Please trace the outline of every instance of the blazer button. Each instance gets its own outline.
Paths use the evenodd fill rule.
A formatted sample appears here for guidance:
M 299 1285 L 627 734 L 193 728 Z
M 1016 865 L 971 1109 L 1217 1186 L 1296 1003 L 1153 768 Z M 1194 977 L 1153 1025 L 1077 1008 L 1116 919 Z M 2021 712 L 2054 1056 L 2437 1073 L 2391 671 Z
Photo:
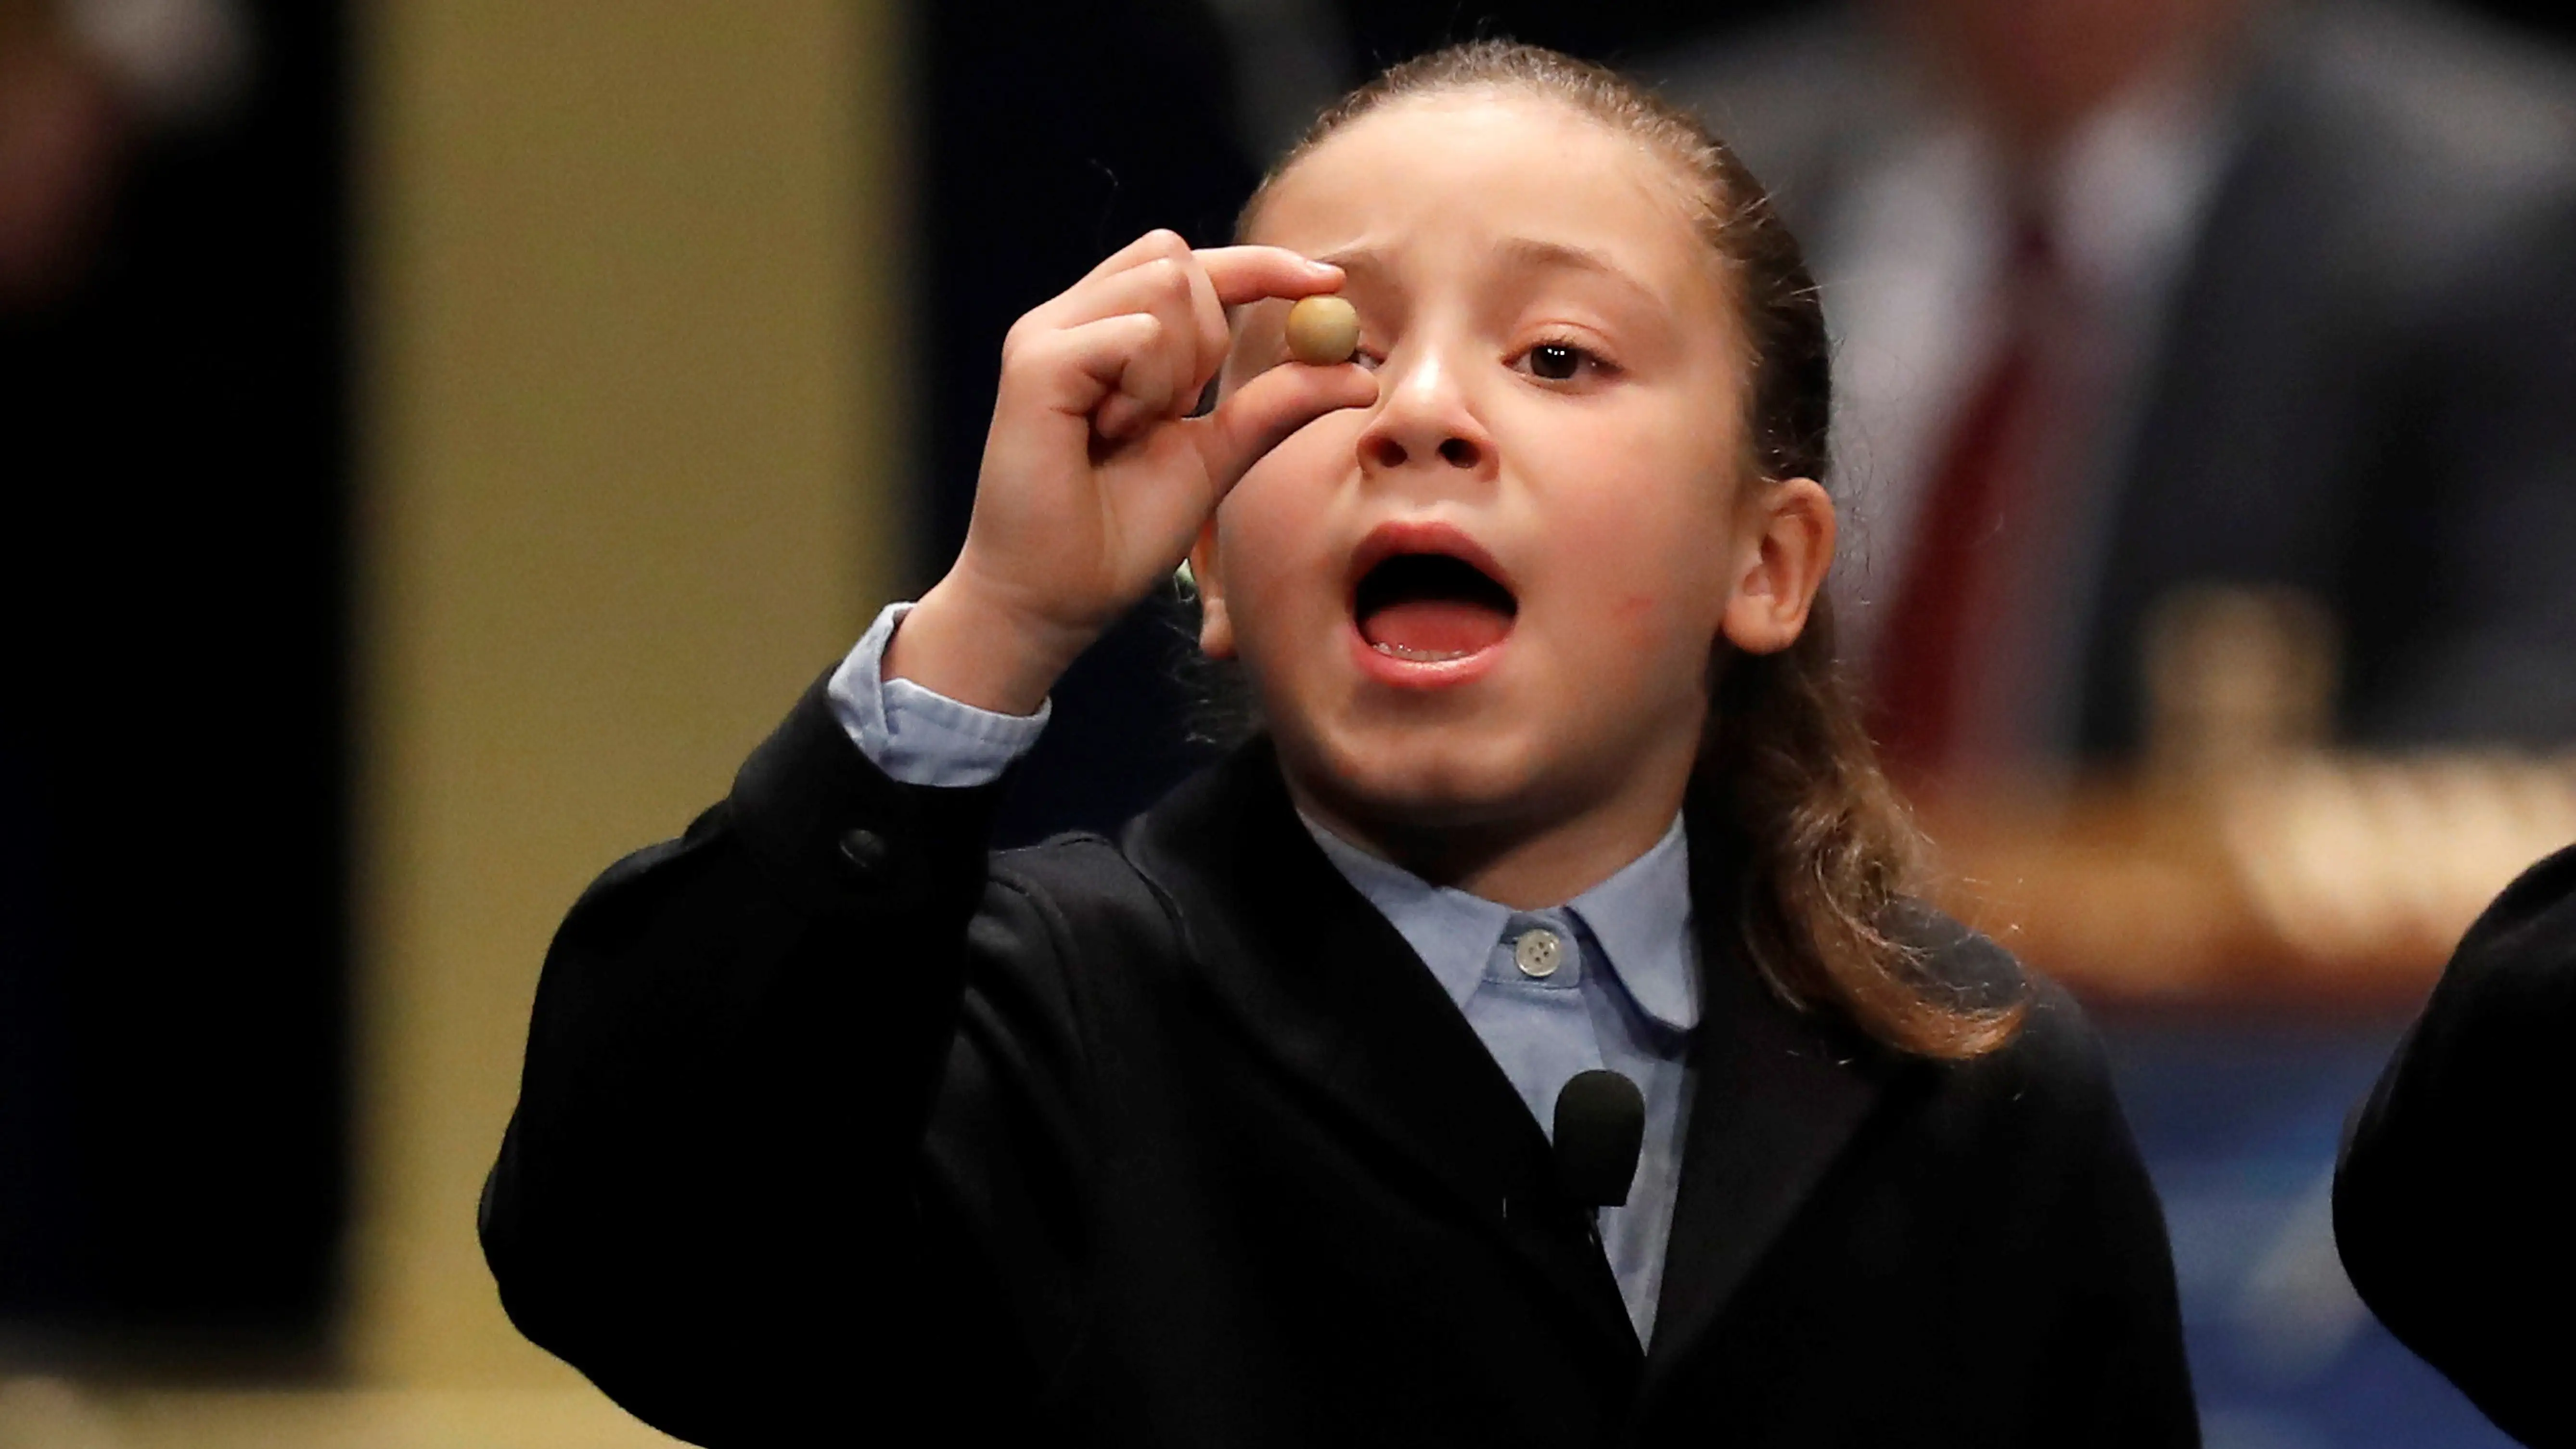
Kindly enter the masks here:
M 882 875 L 891 861 L 891 848 L 883 836 L 876 831 L 862 827 L 849 830 L 841 836 L 838 845 L 840 853 L 860 878 L 869 881 Z

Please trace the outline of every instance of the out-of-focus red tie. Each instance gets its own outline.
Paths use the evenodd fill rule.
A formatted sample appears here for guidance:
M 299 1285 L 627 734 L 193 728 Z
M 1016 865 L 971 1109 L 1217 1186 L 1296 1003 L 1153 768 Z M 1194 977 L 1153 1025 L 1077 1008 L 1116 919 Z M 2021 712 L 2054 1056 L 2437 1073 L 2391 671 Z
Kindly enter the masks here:
M 1907 786 L 1926 786 L 1955 771 L 1971 735 L 1978 667 L 2009 602 L 2019 551 L 2032 545 L 2012 525 L 2029 510 L 2049 403 L 2043 316 L 2058 298 L 2055 261 L 2046 234 L 2037 224 L 2016 225 L 1994 303 L 2002 319 L 1998 343 L 1958 411 L 1914 513 L 1897 589 L 1874 651 L 1870 696 L 1873 731 L 1892 774 Z

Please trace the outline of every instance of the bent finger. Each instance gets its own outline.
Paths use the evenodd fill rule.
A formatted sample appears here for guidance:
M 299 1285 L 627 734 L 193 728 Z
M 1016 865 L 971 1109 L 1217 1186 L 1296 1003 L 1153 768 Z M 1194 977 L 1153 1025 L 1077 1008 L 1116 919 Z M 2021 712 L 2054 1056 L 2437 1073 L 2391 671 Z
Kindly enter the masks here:
M 1168 228 L 1157 228 L 1144 234 L 1104 259 L 1088 272 L 1068 293 L 1079 288 L 1083 283 L 1106 279 L 1153 260 L 1190 255 L 1190 249 L 1185 239 Z
M 1024 365 L 1005 371 L 1004 390 L 1023 388 L 1036 405 L 1068 414 L 1088 415 L 1123 387 L 1150 382 L 1138 361 L 1151 358 L 1165 345 L 1165 323 L 1152 313 L 1123 313 L 1048 334 L 1027 353 Z
M 1226 364 L 1226 349 L 1234 345 L 1234 335 L 1226 324 L 1226 306 L 1216 294 L 1216 283 L 1194 256 L 1183 253 L 1175 258 L 1147 258 L 1119 273 L 1082 284 L 1048 306 L 1048 326 L 1076 327 L 1124 312 L 1155 312 L 1176 342 L 1189 349 L 1180 369 L 1199 389 Z
M 1154 421 L 1179 415 L 1178 399 L 1185 396 L 1179 372 L 1180 360 L 1173 357 L 1166 331 L 1160 328 L 1154 345 L 1137 350 L 1127 360 L 1113 389 L 1092 413 L 1093 430 L 1104 440 L 1118 442 L 1142 431 Z
M 1086 283 L 1059 299 L 1051 324 L 1061 328 L 1072 328 L 1121 313 L 1146 312 L 1157 316 L 1166 328 L 1166 342 L 1174 349 L 1173 365 L 1176 378 L 1187 379 L 1185 404 L 1189 403 L 1222 366 L 1231 342 L 1225 311 L 1205 270 L 1187 254 L 1177 257 L 1155 257 L 1110 277 Z
M 1185 241 L 1167 228 L 1145 234 L 1103 260 L 1072 285 L 1033 308 L 1020 320 L 1035 330 L 1064 330 L 1119 313 L 1147 310 L 1147 299 L 1157 286 L 1178 287 L 1177 269 L 1196 265 Z
M 1193 254 L 1211 280 L 1220 303 L 1230 307 L 1267 298 L 1295 299 L 1338 290 L 1346 278 L 1342 269 L 1329 263 L 1316 261 L 1283 247 L 1243 245 L 1201 249 Z
M 1233 343 L 1226 308 L 1207 268 L 1194 257 L 1185 274 L 1189 287 L 1189 318 L 1195 350 L 1188 403 L 1195 405 L 1197 396 L 1221 370 Z

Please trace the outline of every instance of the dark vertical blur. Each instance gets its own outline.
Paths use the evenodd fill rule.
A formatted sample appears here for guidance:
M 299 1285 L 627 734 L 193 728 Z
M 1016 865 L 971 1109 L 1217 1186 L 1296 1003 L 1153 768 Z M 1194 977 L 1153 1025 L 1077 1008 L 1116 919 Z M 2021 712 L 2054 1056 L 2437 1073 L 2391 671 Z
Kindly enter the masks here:
M 337 5 L 277 1 L 242 6 L 243 61 L 229 100 L 184 125 L 156 126 L 118 101 L 98 189 L 105 203 L 78 256 L 0 310 L 0 489 L 10 516 L 0 532 L 9 644 L 0 732 L 0 1331 L 40 1358 L 97 1342 L 222 1341 L 235 1348 L 314 1346 L 331 1300 L 345 1189 L 345 548 L 348 465 L 342 30 Z
M 922 8 L 927 56 L 923 145 L 923 326 L 933 382 L 926 392 L 924 587 L 963 540 L 1004 334 L 1018 315 L 1072 283 L 1109 253 L 1152 227 L 1171 227 L 1198 243 L 1223 236 L 1254 175 L 1228 125 L 1228 77 L 1218 25 L 1194 0 L 1127 0 L 1120 4 L 1031 6 L 1008 0 L 950 0 Z M 1093 648 L 1057 690 L 1057 714 L 1012 799 L 1005 837 L 1024 840 L 1074 825 L 1108 828 L 1168 785 L 1190 761 L 1171 649 L 1180 636 L 1162 616 L 1140 614 Z

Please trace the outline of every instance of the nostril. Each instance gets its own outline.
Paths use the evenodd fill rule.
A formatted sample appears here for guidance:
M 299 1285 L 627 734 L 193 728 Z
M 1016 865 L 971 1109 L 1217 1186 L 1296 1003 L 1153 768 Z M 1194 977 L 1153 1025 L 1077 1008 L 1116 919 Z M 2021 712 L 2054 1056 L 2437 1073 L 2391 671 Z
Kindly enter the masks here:
M 1439 448 L 1439 456 L 1451 465 L 1462 468 L 1473 468 L 1480 460 L 1480 452 L 1474 444 L 1462 438 L 1452 437 L 1443 441 Z
M 1407 453 L 1402 444 L 1391 437 L 1382 436 L 1372 441 L 1371 446 L 1375 461 L 1380 468 L 1390 469 L 1401 467 L 1407 460 Z

